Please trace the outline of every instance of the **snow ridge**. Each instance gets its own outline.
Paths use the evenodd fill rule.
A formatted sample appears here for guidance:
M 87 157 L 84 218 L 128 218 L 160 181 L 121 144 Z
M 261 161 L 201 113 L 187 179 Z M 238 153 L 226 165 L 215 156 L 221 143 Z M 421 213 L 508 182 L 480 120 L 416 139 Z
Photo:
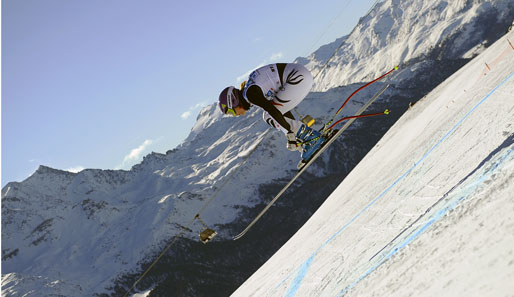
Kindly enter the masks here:
M 413 1 L 387 0 L 377 4 L 367 17 L 361 19 L 353 33 L 319 49 L 307 58 L 298 58 L 297 62 L 304 64 L 316 74 L 327 61 L 329 49 L 336 49 L 344 39 L 343 45 L 317 80 L 314 89 L 318 91 L 324 91 L 334 87 L 362 81 L 368 81 L 398 64 L 410 63 L 424 59 L 431 55 L 439 59 L 472 58 L 472 53 L 476 53 L 492 42 L 490 27 L 480 25 L 487 19 L 489 23 L 498 23 L 505 19 L 512 18 L 511 12 L 514 6 L 513 1 L 469 1 L 465 0 L 449 1 Z

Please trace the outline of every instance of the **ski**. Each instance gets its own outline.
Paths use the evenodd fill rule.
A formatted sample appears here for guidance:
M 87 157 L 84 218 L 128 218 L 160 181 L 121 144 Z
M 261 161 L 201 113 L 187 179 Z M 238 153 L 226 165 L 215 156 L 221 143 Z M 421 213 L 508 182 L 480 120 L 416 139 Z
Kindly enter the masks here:
M 355 115 L 350 117 L 344 118 L 339 121 L 348 120 L 343 127 L 339 130 L 331 137 L 324 144 L 297 173 L 283 188 L 267 205 L 243 231 L 237 235 L 233 237 L 233 240 L 237 240 L 243 237 L 252 227 L 267 211 L 298 178 L 335 140 L 372 104 L 390 85 L 387 85 L 383 88 L 364 105 L 359 110 Z M 332 128 L 335 124 L 330 127 Z M 326 130 L 323 132 L 327 132 Z

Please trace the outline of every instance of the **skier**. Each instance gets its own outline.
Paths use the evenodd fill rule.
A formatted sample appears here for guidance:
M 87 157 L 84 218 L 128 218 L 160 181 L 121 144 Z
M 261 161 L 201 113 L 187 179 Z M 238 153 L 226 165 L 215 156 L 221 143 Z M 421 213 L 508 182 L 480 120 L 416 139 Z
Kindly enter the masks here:
M 263 119 L 268 125 L 281 131 L 286 135 L 287 141 L 287 148 L 291 151 L 297 151 L 304 152 L 312 150 L 309 147 L 314 145 L 314 143 L 304 144 L 311 139 L 317 139 L 316 143 L 322 141 L 321 133 L 311 128 L 307 125 L 295 119 L 291 111 L 294 108 L 306 97 L 313 85 L 313 78 L 311 74 L 303 65 L 291 63 L 279 63 L 263 66 L 253 71 L 246 82 L 242 84 L 241 90 L 231 86 L 224 89 L 219 96 L 219 107 L 224 114 L 235 116 L 244 115 L 248 109 L 253 105 L 258 106 L 264 110 Z

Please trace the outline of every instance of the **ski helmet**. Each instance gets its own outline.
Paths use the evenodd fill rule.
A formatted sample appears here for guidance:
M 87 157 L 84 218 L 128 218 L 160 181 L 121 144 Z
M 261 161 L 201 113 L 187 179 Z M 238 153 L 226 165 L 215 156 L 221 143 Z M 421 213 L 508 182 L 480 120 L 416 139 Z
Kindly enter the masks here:
M 239 90 L 232 86 L 231 86 L 224 89 L 219 96 L 219 106 L 221 110 L 224 114 L 228 114 L 236 116 L 236 112 L 235 112 L 234 108 L 240 105 L 241 103 Z

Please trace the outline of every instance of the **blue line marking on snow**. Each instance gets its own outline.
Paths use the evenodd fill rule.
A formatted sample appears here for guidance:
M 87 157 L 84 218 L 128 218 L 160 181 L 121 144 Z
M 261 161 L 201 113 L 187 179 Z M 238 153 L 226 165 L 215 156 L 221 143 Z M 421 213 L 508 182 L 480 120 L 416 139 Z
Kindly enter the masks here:
M 309 268 L 313 262 L 316 255 L 326 246 L 338 236 L 354 222 L 358 218 L 373 205 L 382 198 L 396 185 L 401 181 L 419 165 L 444 141 L 482 104 L 500 87 L 514 76 L 514 72 L 508 76 L 494 88 L 469 111 L 427 152 L 409 169 L 397 179 L 376 198 L 367 205 L 349 221 L 335 233 L 316 250 L 300 267 L 297 274 L 292 283 L 290 288 L 285 296 L 290 297 L 294 297 L 307 273 Z M 368 273 L 364 275 L 355 282 L 353 283 L 355 284 L 379 266 L 377 264 L 376 267 L 372 267 Z M 419 230 L 424 230 L 430 226 L 433 222 Z M 411 240 L 415 238 L 414 236 Z
M 293 284 L 288 291 L 285 296 L 289 297 L 293 297 L 296 293 L 299 288 L 301 283 L 307 272 L 314 259 L 314 255 L 312 255 L 312 256 L 308 258 L 306 262 L 303 263 L 299 270 L 299 272 L 296 277 L 293 281 Z
M 483 175 L 466 189 L 463 189 L 464 193 L 449 205 L 440 210 L 431 218 L 418 230 L 408 237 L 393 249 L 380 261 L 371 267 L 351 284 L 344 289 L 338 296 L 342 296 L 351 289 L 359 282 L 366 277 L 395 254 L 404 248 L 436 222 L 444 215 L 455 208 L 457 205 L 468 197 L 488 178 L 492 175 L 514 151 L 514 147 L 512 147 L 488 170 L 487 174 Z

